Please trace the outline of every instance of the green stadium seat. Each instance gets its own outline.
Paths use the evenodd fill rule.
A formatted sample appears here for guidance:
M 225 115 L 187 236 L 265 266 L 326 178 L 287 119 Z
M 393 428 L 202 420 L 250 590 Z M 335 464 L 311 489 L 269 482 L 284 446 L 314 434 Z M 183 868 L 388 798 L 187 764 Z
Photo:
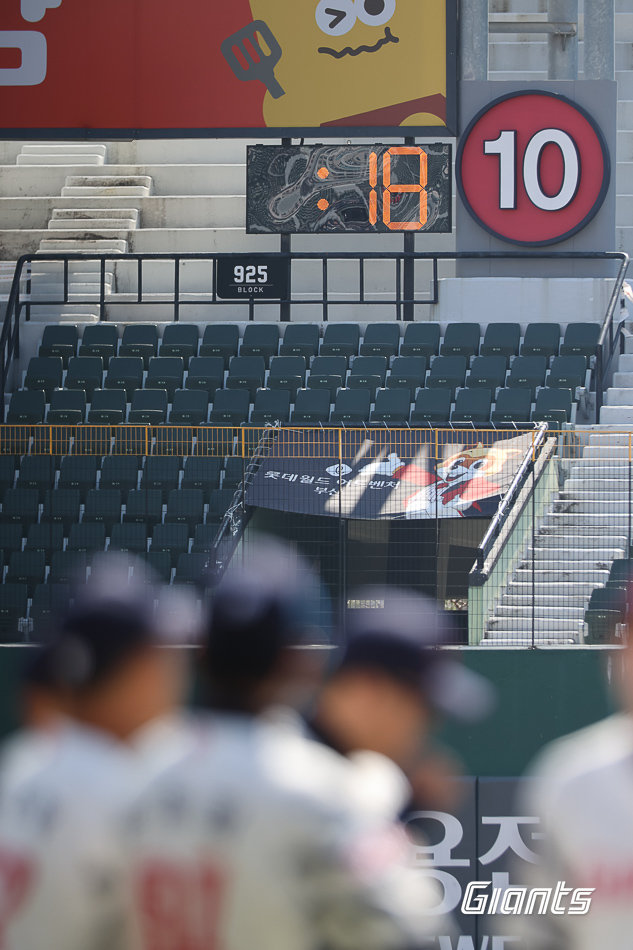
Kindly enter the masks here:
M 200 524 L 195 526 L 195 531 L 192 546 L 192 553 L 207 553 L 211 551 L 213 543 L 218 531 L 218 524 Z
M 16 391 L 11 395 L 8 412 L 6 418 L 7 424 L 16 425 L 30 425 L 43 423 L 44 419 L 46 396 L 44 389 L 25 389 Z
M 55 461 L 51 456 L 36 456 L 25 456 L 19 470 L 16 487 L 20 489 L 32 489 L 37 491 L 39 502 L 43 501 L 46 491 L 54 487 L 56 466 Z
M 626 557 L 628 558 L 618 558 L 613 561 L 610 569 L 609 578 L 610 581 L 618 581 L 627 584 L 633 579 L 633 559 Z
M 587 371 L 585 357 L 581 355 L 573 356 L 559 356 L 552 359 L 551 367 L 547 377 L 547 386 L 551 388 L 569 389 L 575 394 L 576 388 L 585 385 Z
M 503 423 L 524 423 L 529 422 L 532 398 L 532 391 L 527 388 L 501 388 L 497 394 L 495 406 L 491 416 L 492 422 L 496 424 Z
M 63 524 L 65 536 L 67 535 L 71 524 L 79 521 L 79 516 L 81 500 L 81 492 L 77 489 L 58 489 L 47 491 L 41 517 L 41 522 L 50 522 Z
M 566 327 L 564 337 L 561 343 L 559 352 L 561 357 L 568 356 L 584 356 L 588 366 L 591 357 L 595 356 L 601 327 L 596 323 L 571 323 Z
M 471 423 L 475 425 L 486 425 L 490 423 L 492 403 L 492 390 L 481 388 L 474 389 L 462 389 L 456 394 L 455 407 L 451 414 L 451 423 L 458 425 L 465 423 Z
M 299 355 L 295 356 L 282 356 L 272 357 L 268 382 L 269 389 L 290 391 L 292 401 L 298 389 L 305 386 L 306 370 L 306 360 L 304 356 Z
M 76 325 L 62 324 L 47 325 L 44 329 L 38 355 L 42 357 L 61 357 L 65 368 L 67 367 L 69 359 L 76 355 L 78 339 L 78 330 Z
M 180 461 L 179 457 L 163 456 L 147 457 L 142 475 L 141 488 L 148 490 L 160 490 L 163 501 L 167 501 L 167 494 L 173 489 L 178 487 L 180 472 Z
M 45 556 L 43 551 L 28 551 L 14 552 L 10 555 L 6 583 L 26 584 L 29 596 L 33 594 L 36 585 L 44 582 L 46 567 Z
M 238 426 L 247 423 L 250 403 L 250 395 L 246 389 L 234 390 L 226 390 L 218 389 L 215 393 L 212 408 L 209 414 L 209 423 L 219 426 Z
M 522 356 L 543 356 L 549 359 L 558 354 L 560 344 L 561 330 L 559 323 L 532 323 L 527 326 L 523 343 L 520 352 Z
M 112 454 L 119 455 L 135 455 L 138 457 L 148 454 L 151 448 L 151 428 L 145 425 L 126 425 L 114 428 L 114 437 L 112 445 Z
M 224 464 L 224 475 L 222 485 L 223 489 L 230 489 L 234 492 L 243 480 L 245 468 L 245 460 L 236 456 L 226 457 Z
M 408 424 L 410 409 L 411 398 L 409 389 L 382 388 L 377 390 L 375 402 L 375 406 L 370 415 L 370 422 L 375 424 L 396 425 Z
M 615 640 L 617 624 L 621 622 L 621 614 L 619 610 L 604 608 L 586 609 L 584 620 L 587 626 L 587 631 L 584 642 L 587 644 L 608 644 Z
M 158 330 L 155 324 L 135 324 L 124 327 L 119 352 L 120 357 L 132 357 L 141 358 L 145 369 L 147 369 L 151 358 L 156 356 L 158 345 Z
M 247 391 L 250 397 L 250 401 L 254 400 L 256 390 L 264 385 L 265 363 L 262 356 L 238 356 L 231 359 L 228 376 L 226 382 L 226 388 Z
M 520 325 L 516 323 L 499 323 L 489 323 L 485 330 L 479 353 L 483 356 L 504 356 L 507 362 L 511 357 L 518 355 L 521 335 Z
M 319 341 L 319 326 L 314 324 L 292 324 L 286 327 L 279 349 L 280 356 L 303 356 L 308 363 L 318 353 Z
M 291 395 L 289 391 L 283 390 L 259 389 L 255 395 L 254 407 L 250 419 L 251 424 L 257 426 L 273 425 L 279 422 L 285 422 L 289 421 Z
M 347 388 L 368 389 L 374 395 L 377 388 L 384 387 L 388 365 L 388 357 L 377 355 L 379 356 L 360 356 L 353 359 L 350 372 L 347 381 Z
M 34 592 L 29 616 L 33 621 L 36 637 L 42 628 L 48 627 L 54 614 L 58 614 L 66 611 L 71 600 L 71 587 L 67 584 L 55 583 L 37 584 Z
M 235 493 L 234 489 L 230 489 L 222 488 L 211 492 L 208 511 L 207 522 L 208 525 L 220 525 L 227 511 L 232 504 Z
M 213 356 L 222 358 L 225 370 L 227 369 L 231 358 L 237 355 L 239 343 L 239 329 L 237 325 L 231 324 L 209 324 L 205 329 L 199 351 L 200 357 Z
M 86 406 L 86 393 L 82 389 L 70 390 L 55 390 L 51 395 L 50 406 L 46 420 L 49 425 L 76 425 L 85 422 Z
M 127 408 L 126 401 L 126 393 L 124 389 L 95 389 L 92 394 L 88 419 L 88 424 L 99 424 L 116 425 L 124 422 Z
M 197 426 L 206 423 L 209 409 L 209 395 L 206 390 L 186 389 L 177 389 L 174 394 L 169 420 L 170 425 L 191 426 Z
M 94 356 L 88 357 L 72 357 L 68 365 L 68 369 L 65 380 L 65 388 L 73 390 L 84 390 L 89 401 L 95 389 L 102 387 L 103 375 L 103 362 L 101 357 Z
M 434 357 L 427 381 L 428 388 L 450 389 L 453 396 L 457 387 L 463 387 L 465 383 L 465 378 L 468 362 L 467 357 L 463 355 L 442 356 Z
M 174 323 L 166 326 L 164 330 L 160 348 L 159 355 L 165 357 L 169 356 L 182 358 L 186 368 L 191 358 L 197 355 L 199 340 L 199 334 L 197 325 Z
M 150 552 L 155 553 L 166 553 L 170 558 L 171 566 L 175 566 L 179 555 L 187 552 L 189 543 L 189 532 L 188 525 L 184 523 L 168 523 L 166 524 L 157 524 L 153 526 Z
M 383 356 L 388 358 L 397 356 L 400 340 L 400 331 L 397 323 L 368 324 L 360 349 L 360 356 Z
M 105 525 L 106 534 L 110 534 L 113 525 L 121 521 L 121 514 L 122 494 L 119 488 L 103 488 L 97 489 L 91 489 L 88 493 L 86 500 L 83 517 L 83 523 L 100 523 Z
M 182 523 L 187 525 L 192 534 L 194 525 L 203 521 L 204 496 L 201 489 L 174 489 L 169 493 L 165 518 L 165 523 Z
M 102 523 L 88 523 L 75 524 L 71 525 L 67 550 L 76 551 L 83 551 L 89 554 L 95 552 L 104 550 L 106 536 L 105 525 Z
M 0 497 L 2 497 L 7 489 L 13 487 L 15 479 L 15 473 L 18 463 L 14 455 L 0 455 Z M 3 547 L 0 543 L 0 549 Z
M 393 360 L 391 370 L 387 377 L 386 384 L 387 388 L 401 389 L 405 388 L 409 389 L 410 401 L 414 400 L 417 389 L 424 387 L 427 367 L 426 357 L 420 356 L 400 356 Z
M 157 575 L 159 579 L 162 583 L 169 584 L 171 577 L 172 566 L 169 553 L 164 551 L 155 551 L 151 550 L 145 553 L 145 560 L 148 570 Z
M 314 358 L 307 383 L 309 389 L 328 389 L 330 403 L 334 401 L 337 390 L 345 385 L 347 369 L 347 357 L 340 355 L 334 356 L 319 356 Z
M 470 389 L 475 388 L 482 388 L 487 389 L 494 393 L 496 389 L 505 386 L 506 370 L 506 359 L 505 355 L 497 355 L 495 356 L 483 356 L 475 357 L 472 361 L 470 372 L 467 381 L 467 385 Z
M 122 519 L 124 524 L 137 523 L 147 526 L 159 523 L 162 519 L 162 492 L 158 489 L 132 489 L 128 494 L 126 501 L 126 509 Z
M 480 327 L 477 323 L 448 323 L 440 351 L 442 356 L 455 356 L 470 357 L 478 354 L 480 341 Z
M 23 525 L 28 525 L 37 521 L 38 517 L 39 493 L 37 489 L 16 487 L 7 489 L 3 497 L 0 519 L 2 523 L 17 523 Z
M 337 324 L 327 324 L 320 348 L 320 356 L 343 356 L 347 363 L 350 358 L 358 354 L 360 339 L 360 330 L 358 324 L 335 323 Z
M 412 426 L 439 426 L 448 423 L 451 409 L 452 393 L 449 388 L 440 388 L 436 389 L 420 389 L 416 397 L 414 407 L 411 413 L 410 422 Z
M 190 390 L 201 390 L 207 393 L 210 400 L 216 389 L 222 388 L 224 379 L 224 363 L 221 357 L 191 357 L 185 387 Z
M 131 399 L 132 393 L 137 389 L 142 388 L 143 374 L 143 361 L 141 357 L 117 356 L 110 359 L 104 385 L 106 389 L 121 389 L 125 390 L 127 400 Z
M 352 426 L 361 424 L 369 421 L 371 394 L 367 389 L 343 389 L 338 392 L 333 410 L 330 416 L 330 422 L 334 425 L 347 425 Z
M 100 489 L 117 489 L 126 494 L 131 488 L 137 488 L 139 463 L 137 458 L 133 456 L 106 456 L 103 460 L 100 479 Z
M 624 622 L 626 614 L 627 598 L 627 584 L 624 582 L 596 588 L 591 592 L 587 610 L 600 610 L 604 609 L 618 611 L 620 614 L 621 622 Z
M 5 643 L 17 642 L 22 639 L 18 629 L 18 623 L 20 619 L 26 617 L 27 609 L 28 592 L 26 584 L 5 583 L 0 586 L 0 640 Z
M 67 584 L 72 585 L 85 582 L 88 563 L 88 558 L 86 552 L 65 550 L 52 552 L 50 571 L 48 579 L 48 584 Z
M 188 554 L 180 554 L 178 558 L 174 582 L 178 584 L 190 584 L 195 585 L 205 583 L 204 578 L 208 563 L 208 558 L 206 554 L 202 553 L 194 553 Z
M 406 328 L 403 340 L 400 349 L 400 356 L 413 357 L 423 357 L 428 361 L 439 352 L 441 331 L 439 323 L 432 323 L 410 323 Z
M 99 357 L 103 360 L 103 365 L 107 370 L 110 359 L 117 354 L 119 339 L 117 326 L 105 323 L 100 323 L 92 326 L 86 326 L 83 333 L 78 355 L 82 357 L 86 356 Z
M 131 554 L 144 554 L 147 549 L 147 532 L 146 525 L 142 523 L 117 523 L 113 525 L 110 536 L 110 542 L 109 549 L 124 552 Z
M 507 380 L 507 388 L 514 388 L 529 389 L 531 393 L 531 398 L 534 399 L 536 388 L 544 385 L 547 366 L 547 359 L 543 356 L 537 356 L 525 357 L 521 356 L 515 358 L 512 362 L 509 374 Z
M 4 524 L 0 524 L 0 551 L 4 551 L 5 555 L 14 551 L 18 551 L 22 549 L 23 527 L 20 523 L 8 523 Z M 30 527 L 39 527 L 39 525 L 33 525 Z
M 58 523 L 35 523 L 28 526 L 28 532 L 26 541 L 25 550 L 40 551 L 44 553 L 47 562 L 50 562 L 51 555 L 54 551 L 63 549 L 63 536 L 64 532 L 63 525 Z
M 175 390 L 183 386 L 184 362 L 182 357 L 152 357 L 149 362 L 149 366 L 145 383 L 145 389 L 166 389 L 170 401 L 172 400 Z
M 168 403 L 168 395 L 165 389 L 159 388 L 148 388 L 134 391 L 132 395 L 130 410 L 127 421 L 131 424 L 152 425 L 159 425 L 165 423 L 167 415 Z
M 296 394 L 294 409 L 291 416 L 292 425 L 309 425 L 327 424 L 330 410 L 330 391 L 326 389 L 299 389 Z
M 29 361 L 23 387 L 29 390 L 44 390 L 48 402 L 54 389 L 62 387 L 63 363 L 61 357 L 33 357 Z
M 96 456 L 67 456 L 62 459 L 60 467 L 59 488 L 76 489 L 80 491 L 81 500 L 84 501 L 88 491 L 96 486 L 96 481 L 98 465 L 98 460 Z
M 181 484 L 181 488 L 195 488 L 203 490 L 205 503 L 208 503 L 210 491 L 219 487 L 221 464 L 220 459 L 202 458 L 191 456 L 185 460 L 183 478 Z
M 532 416 L 532 422 L 548 422 L 561 425 L 571 421 L 572 409 L 572 391 L 567 389 L 541 388 L 537 394 L 535 406 Z
M 245 357 L 262 356 L 267 366 L 272 356 L 277 354 L 279 346 L 279 330 L 278 325 L 265 323 L 261 324 L 249 323 L 245 329 L 239 352 L 240 356 Z

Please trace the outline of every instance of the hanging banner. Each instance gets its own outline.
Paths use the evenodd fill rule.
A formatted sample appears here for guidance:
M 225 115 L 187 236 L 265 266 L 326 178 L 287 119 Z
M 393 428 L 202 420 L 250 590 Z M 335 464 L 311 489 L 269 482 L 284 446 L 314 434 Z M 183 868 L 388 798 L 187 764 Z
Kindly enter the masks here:
M 307 445 L 305 432 L 300 430 L 281 430 L 277 446 L 273 440 L 266 457 L 246 491 L 246 503 L 251 506 L 319 516 L 380 520 L 491 517 L 511 484 L 521 463 L 533 444 L 533 431 L 517 436 L 513 433 L 488 431 L 380 430 L 375 434 L 358 430 L 315 430 Z

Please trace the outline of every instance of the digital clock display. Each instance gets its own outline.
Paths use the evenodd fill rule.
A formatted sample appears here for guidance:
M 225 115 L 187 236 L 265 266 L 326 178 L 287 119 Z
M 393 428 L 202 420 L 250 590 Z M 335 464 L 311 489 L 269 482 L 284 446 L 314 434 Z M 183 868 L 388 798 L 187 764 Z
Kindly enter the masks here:
M 451 233 L 451 145 L 442 143 L 412 146 L 364 145 L 249 146 L 247 158 L 247 233 L 363 233 L 392 232 Z

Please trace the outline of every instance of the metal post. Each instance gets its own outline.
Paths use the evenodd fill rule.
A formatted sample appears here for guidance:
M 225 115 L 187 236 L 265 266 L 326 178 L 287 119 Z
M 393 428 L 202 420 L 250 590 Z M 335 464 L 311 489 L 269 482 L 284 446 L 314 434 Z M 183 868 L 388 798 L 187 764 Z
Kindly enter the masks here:
M 460 44 L 461 66 L 461 79 L 468 81 L 487 81 L 488 77 L 488 0 L 470 0 L 460 5 Z
M 578 75 L 578 45 L 577 36 L 562 36 L 554 33 L 548 36 L 549 55 L 548 66 L 548 79 L 553 80 L 576 80 Z M 578 0 L 549 0 L 548 21 L 555 22 L 578 23 Z
M 584 79 L 601 80 L 615 80 L 615 4 L 614 0 L 590 0 L 584 4 Z

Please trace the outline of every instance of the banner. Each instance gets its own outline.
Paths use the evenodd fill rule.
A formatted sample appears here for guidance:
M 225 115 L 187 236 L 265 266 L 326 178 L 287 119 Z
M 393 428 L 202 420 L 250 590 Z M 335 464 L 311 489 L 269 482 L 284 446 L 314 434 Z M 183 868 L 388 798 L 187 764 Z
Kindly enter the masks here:
M 491 517 L 511 484 L 521 463 L 533 444 L 533 432 L 510 437 L 508 433 L 472 430 L 466 444 L 464 431 L 413 430 L 378 430 L 376 434 L 357 430 L 324 430 L 321 436 L 316 429 L 309 445 L 302 430 L 283 430 L 268 447 L 267 454 L 246 491 L 246 503 L 251 506 L 319 516 L 382 520 Z
M 456 115 L 456 0 L 307 0 L 232 0 L 228 4 L 206 0 L 109 0 L 106 5 L 89 0 L 4 0 L 0 14 L 0 98 L 3 135 L 24 131 L 63 137 L 124 132 L 135 137 L 163 133 L 244 135 L 250 133 L 298 135 L 310 128 L 338 137 L 348 129 L 388 130 L 406 126 L 406 135 L 427 130 L 454 131 Z

